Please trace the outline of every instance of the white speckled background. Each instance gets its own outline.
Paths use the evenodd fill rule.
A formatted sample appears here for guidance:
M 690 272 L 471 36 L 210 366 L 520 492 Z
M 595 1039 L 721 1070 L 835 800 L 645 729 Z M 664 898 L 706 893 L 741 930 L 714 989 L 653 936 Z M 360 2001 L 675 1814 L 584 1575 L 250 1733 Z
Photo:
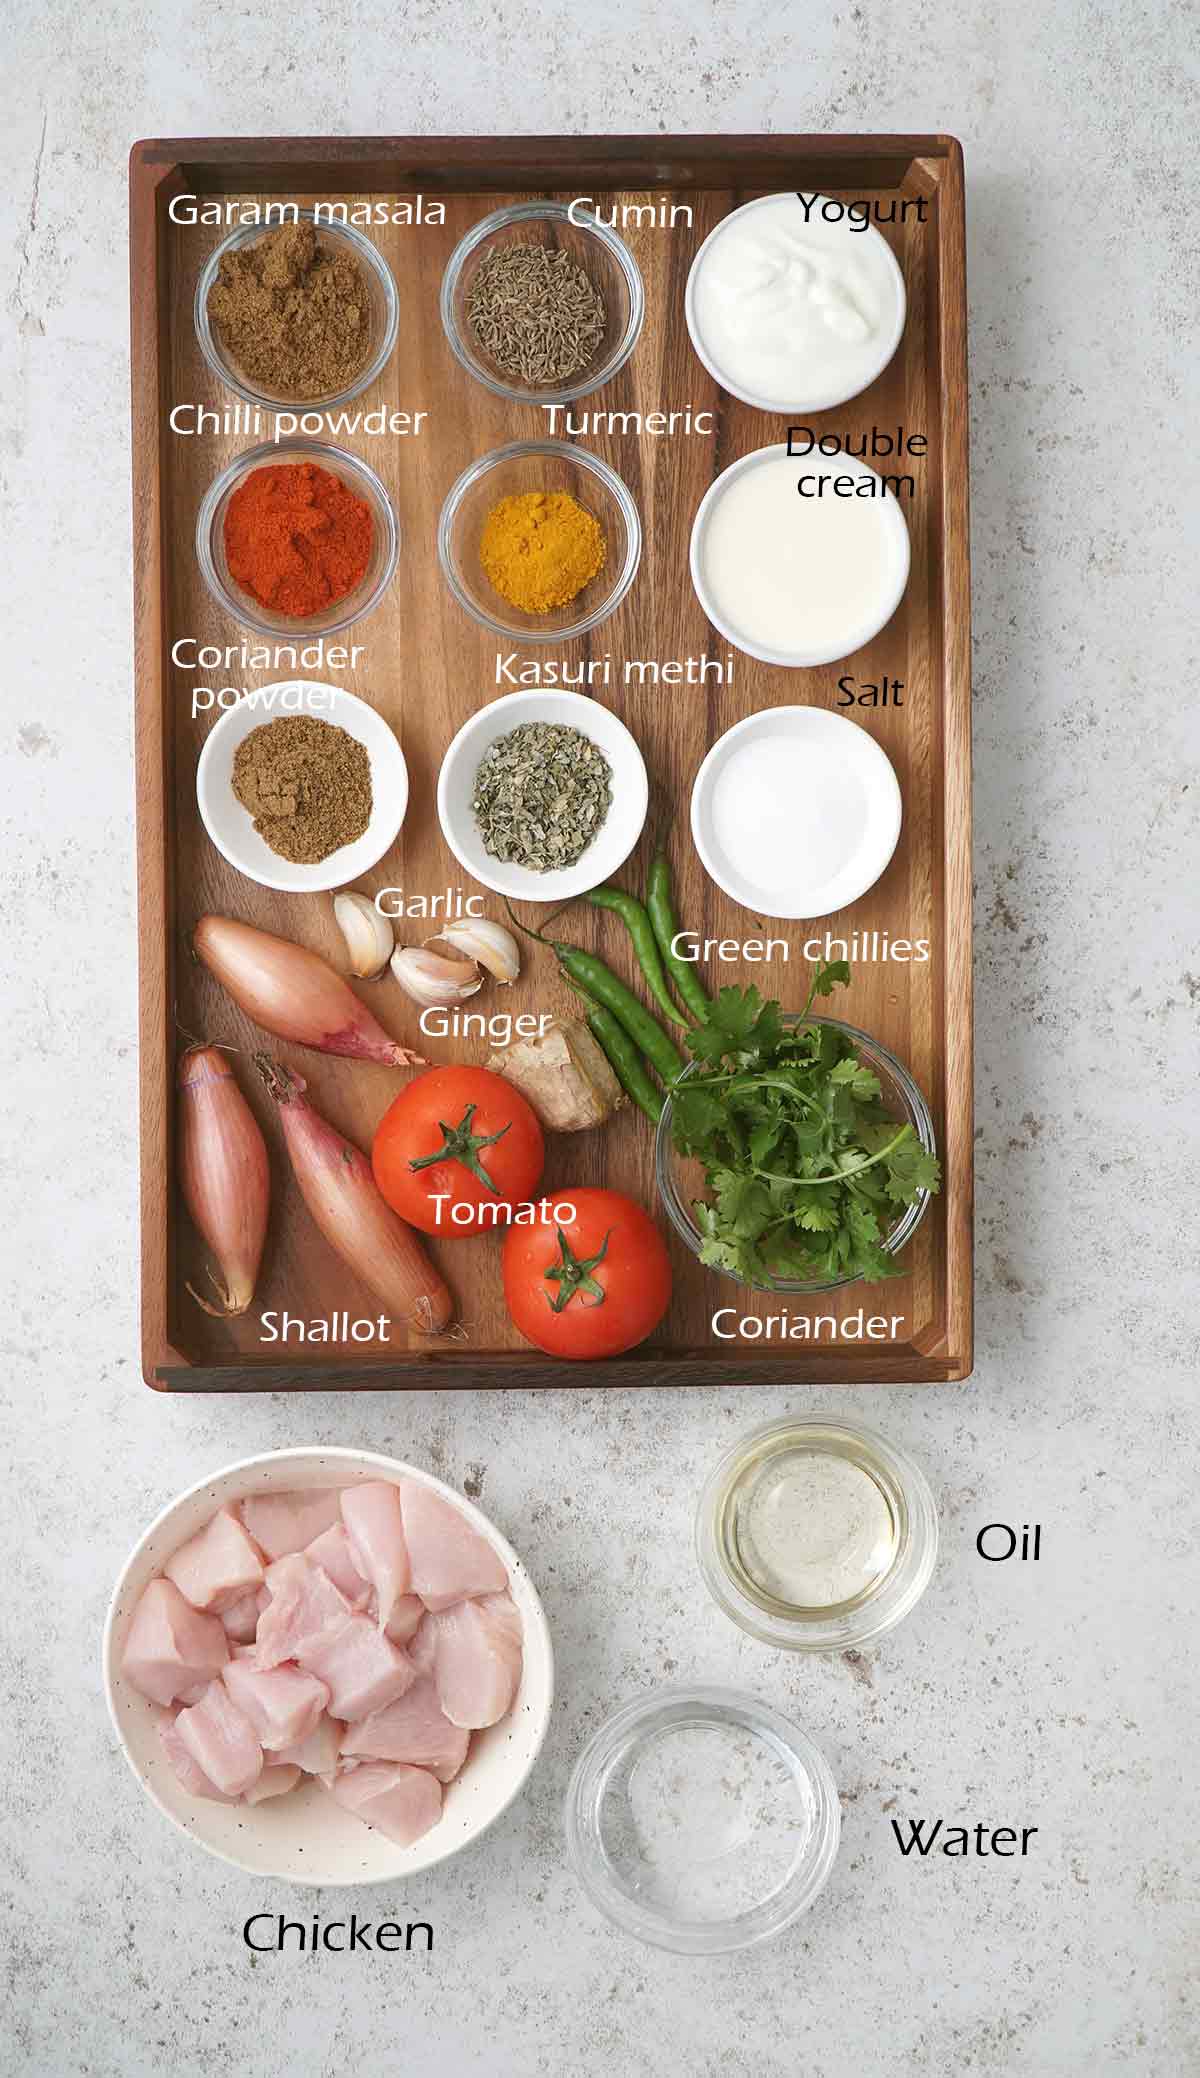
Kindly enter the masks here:
M 1189 606 L 1196 593 L 1196 16 L 1185 0 L 965 8 L 949 0 L 805 6 L 632 0 L 616 34 L 598 6 L 297 0 L 285 8 L 5 0 L 0 530 L 6 543 L 4 717 L 5 1180 L 12 1213 L 0 1388 L 6 1455 L 3 1759 L 3 2073 L 128 2078 L 159 2072 L 305 2078 L 399 2069 L 461 2078 L 843 2078 L 978 2074 L 1179 2078 L 1200 2069 L 1197 1914 L 1196 1395 L 1196 714 Z M 979 1361 L 969 1385 L 901 1391 L 488 1396 L 168 1402 L 141 1387 L 134 1355 L 135 1062 L 126 329 L 125 152 L 138 134 L 642 129 L 951 129 L 967 149 L 973 405 L 978 944 Z M 111 1579 L 135 1533 L 168 1496 L 229 1457 L 297 1440 L 390 1445 L 477 1489 L 541 1583 L 560 1651 L 561 1706 L 533 1789 L 475 1852 L 371 1907 L 435 1923 L 434 1957 L 249 1957 L 240 1934 L 247 1913 L 293 1902 L 190 1851 L 144 1800 L 116 1751 L 99 1692 L 97 1644 Z M 667 1675 L 743 1682 L 795 1712 L 827 1752 L 844 1792 L 843 1853 L 820 1904 L 781 1944 L 746 1958 L 694 1963 L 635 1948 L 591 1913 L 563 1862 L 559 1799 L 580 1740 L 610 1704 Z M 688 1549 L 692 1503 L 713 1455 L 750 1420 L 828 1402 L 870 1415 L 923 1459 L 943 1505 L 944 1562 L 915 1619 L 862 1661 L 794 1662 L 746 1642 L 706 1602 Z M 900 1861 L 890 1813 L 1040 1827 L 1028 1861 Z M 985 1567 L 972 1553 L 977 1527 L 996 1518 L 1044 1524 L 1042 1564 Z M 332 1917 L 364 1899 L 324 1894 Z

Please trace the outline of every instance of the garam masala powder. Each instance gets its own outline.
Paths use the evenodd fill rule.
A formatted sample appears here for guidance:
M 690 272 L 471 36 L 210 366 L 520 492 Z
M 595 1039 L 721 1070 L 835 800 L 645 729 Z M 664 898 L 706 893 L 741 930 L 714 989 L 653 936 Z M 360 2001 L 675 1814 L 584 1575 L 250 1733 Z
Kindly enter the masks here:
M 361 373 L 371 353 L 371 300 L 359 260 L 339 245 L 321 246 L 311 224 L 284 224 L 253 243 L 226 252 L 207 300 L 208 317 L 232 361 L 251 384 L 288 399 L 313 400 L 340 393 Z

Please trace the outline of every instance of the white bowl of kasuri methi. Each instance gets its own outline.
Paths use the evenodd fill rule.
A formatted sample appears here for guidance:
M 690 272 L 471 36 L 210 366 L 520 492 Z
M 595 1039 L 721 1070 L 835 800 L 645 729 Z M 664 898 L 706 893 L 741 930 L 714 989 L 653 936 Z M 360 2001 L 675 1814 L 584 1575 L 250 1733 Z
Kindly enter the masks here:
M 612 878 L 638 843 L 648 812 L 649 782 L 640 747 L 621 719 L 599 702 L 579 693 L 521 691 L 507 694 L 476 711 L 459 730 L 443 757 L 437 785 L 437 806 L 443 837 L 460 864 L 475 880 L 511 901 L 563 904 Z M 533 864 L 521 842 L 500 840 L 486 824 L 497 798 L 506 794 L 520 805 L 512 811 L 513 824 L 541 830 L 551 843 L 558 829 L 569 829 L 572 841 L 565 864 L 554 864 L 550 849 Z M 591 793 L 589 824 L 554 820 L 575 796 L 577 766 L 584 776 L 583 791 Z M 518 778 L 504 763 L 524 745 L 523 771 Z
M 516 1551 L 475 1506 L 422 1468 L 367 1451 L 312 1447 L 272 1452 L 231 1465 L 197 1483 L 163 1509 L 136 1543 L 116 1583 L 103 1637 L 103 1676 L 112 1723 L 132 1771 L 161 1812 L 214 1856 L 254 1874 L 314 1885 L 361 1885 L 399 1880 L 431 1867 L 469 1846 L 519 1795 L 540 1753 L 553 1701 L 553 1646 L 538 1595 Z M 401 1523 L 403 1551 L 395 1544 L 393 1518 Z

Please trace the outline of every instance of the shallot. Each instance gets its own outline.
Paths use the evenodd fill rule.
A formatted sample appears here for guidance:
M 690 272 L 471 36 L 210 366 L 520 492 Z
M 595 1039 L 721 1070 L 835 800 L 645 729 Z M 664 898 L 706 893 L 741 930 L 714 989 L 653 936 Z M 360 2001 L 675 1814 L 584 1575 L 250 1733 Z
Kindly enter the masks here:
M 215 1046 L 189 1048 L 179 1062 L 179 1166 L 182 1195 L 191 1219 L 215 1259 L 217 1270 L 207 1271 L 220 1303 L 213 1305 L 189 1284 L 187 1289 L 205 1311 L 218 1318 L 243 1314 L 252 1302 L 267 1231 L 270 1187 L 268 1154 L 262 1132 L 237 1083 L 227 1057 Z
M 306 1085 L 299 1075 L 261 1053 L 254 1062 L 278 1108 L 286 1146 L 299 1187 L 312 1217 L 329 1244 L 383 1302 L 410 1326 L 426 1334 L 443 1332 L 452 1317 L 453 1303 L 449 1290 L 433 1266 L 416 1234 L 389 1208 L 378 1189 L 369 1160 L 318 1113 L 305 1096 Z
M 248 1016 L 274 1036 L 325 1052 L 395 1066 L 423 1065 L 422 1059 L 390 1037 L 342 977 L 315 952 L 233 919 L 209 914 L 199 921 L 192 936 L 195 953 Z

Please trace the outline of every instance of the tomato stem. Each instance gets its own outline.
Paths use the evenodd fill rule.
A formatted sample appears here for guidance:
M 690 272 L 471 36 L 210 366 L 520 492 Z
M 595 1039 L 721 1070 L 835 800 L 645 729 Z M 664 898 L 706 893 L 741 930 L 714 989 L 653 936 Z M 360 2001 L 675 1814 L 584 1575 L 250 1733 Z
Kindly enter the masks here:
M 446 1161 L 456 1160 L 498 1196 L 499 1188 L 488 1174 L 479 1157 L 479 1150 L 493 1146 L 510 1130 L 511 1120 L 492 1135 L 474 1134 L 470 1129 L 477 1107 L 476 1103 L 469 1103 L 457 1127 L 439 1120 L 439 1128 L 445 1137 L 440 1148 L 425 1157 L 409 1161 L 409 1170 L 416 1172 Z
M 606 1232 L 602 1246 L 592 1258 L 582 1259 L 575 1256 L 562 1230 L 560 1226 L 556 1230 L 560 1246 L 560 1261 L 544 1272 L 545 1281 L 559 1284 L 558 1298 L 546 1297 L 555 1314 L 563 1312 L 576 1292 L 594 1294 L 594 1305 L 602 1304 L 606 1297 L 605 1289 L 591 1273 L 605 1259 L 612 1229 Z

